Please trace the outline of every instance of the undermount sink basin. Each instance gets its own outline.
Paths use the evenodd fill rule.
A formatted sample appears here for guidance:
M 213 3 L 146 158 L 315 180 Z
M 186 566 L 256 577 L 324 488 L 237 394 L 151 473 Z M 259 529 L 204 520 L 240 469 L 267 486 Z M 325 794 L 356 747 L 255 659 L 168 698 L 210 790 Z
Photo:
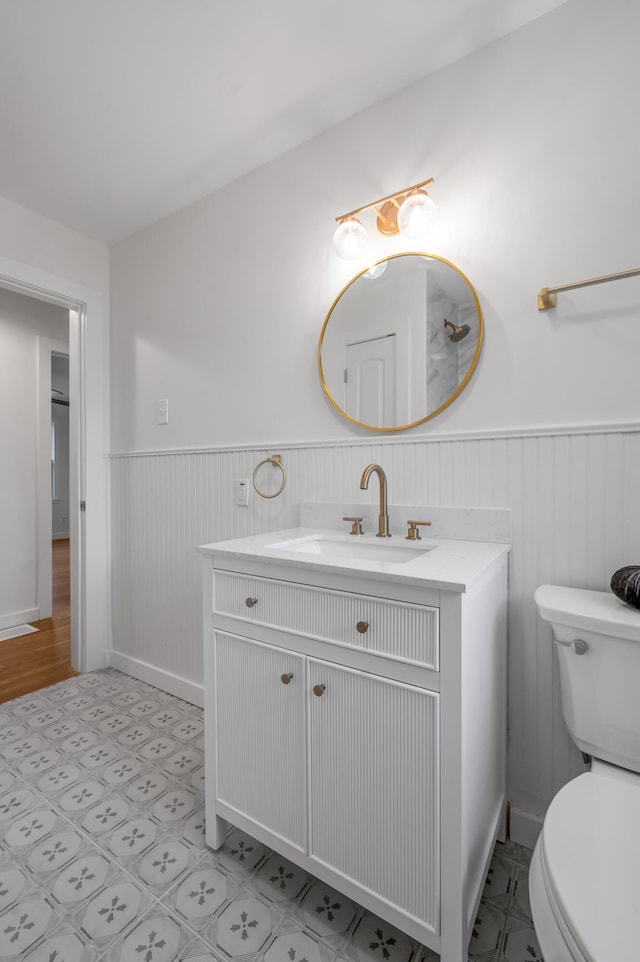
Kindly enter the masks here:
M 268 545 L 272 549 L 297 552 L 320 559 L 349 559 L 355 562 L 360 561 L 401 564 L 416 560 L 436 546 L 410 545 L 394 544 L 382 539 L 351 536 L 346 540 L 324 535 L 314 535 Z

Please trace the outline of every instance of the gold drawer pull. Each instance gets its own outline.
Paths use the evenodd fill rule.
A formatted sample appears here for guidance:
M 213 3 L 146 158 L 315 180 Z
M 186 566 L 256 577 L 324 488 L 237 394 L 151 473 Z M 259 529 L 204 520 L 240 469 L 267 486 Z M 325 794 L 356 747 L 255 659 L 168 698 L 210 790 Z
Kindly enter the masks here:
M 368 631 L 369 625 L 366 621 L 359 621 L 356 626 L 357 630 L 360 634 L 364 634 Z
M 288 672 L 290 673 L 285 673 L 281 675 L 281 680 L 284 685 L 288 685 L 294 676 L 292 672 Z
M 322 696 L 326 688 L 326 684 L 318 684 L 313 687 L 313 693 L 318 697 Z
M 257 598 L 247 597 L 245 603 L 248 608 L 252 608 L 253 607 L 257 604 L 258 600 Z

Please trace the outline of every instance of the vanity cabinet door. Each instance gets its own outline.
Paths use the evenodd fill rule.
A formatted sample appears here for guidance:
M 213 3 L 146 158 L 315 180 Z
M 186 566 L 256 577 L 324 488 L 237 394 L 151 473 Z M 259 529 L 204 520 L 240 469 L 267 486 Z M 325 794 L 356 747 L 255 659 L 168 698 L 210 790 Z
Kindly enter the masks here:
M 305 700 L 305 657 L 273 646 L 215 632 L 215 715 L 217 754 L 217 800 L 280 836 L 302 851 L 306 851 L 306 757 Z
M 439 930 L 439 697 L 437 693 L 394 682 L 375 675 L 310 659 L 309 725 L 310 759 L 310 858 L 323 863 L 426 924 L 437 934 Z

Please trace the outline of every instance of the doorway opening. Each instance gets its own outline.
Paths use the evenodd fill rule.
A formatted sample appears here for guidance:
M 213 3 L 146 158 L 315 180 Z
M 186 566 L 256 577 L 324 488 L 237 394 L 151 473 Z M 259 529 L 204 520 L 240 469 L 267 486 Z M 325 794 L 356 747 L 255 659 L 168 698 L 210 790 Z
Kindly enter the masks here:
M 0 282 L 0 343 L 2 348 L 1 377 L 4 384 L 2 409 L 3 443 L 1 462 L 3 481 L 2 526 L 5 532 L 0 554 L 3 587 L 0 591 L 0 626 L 3 630 L 0 646 L 0 703 L 76 675 L 84 666 L 82 567 L 82 525 L 73 519 L 73 508 L 78 492 L 78 479 L 82 477 L 81 453 L 82 397 L 77 387 L 83 382 L 80 370 L 69 362 L 74 321 L 78 321 L 81 305 L 62 303 L 40 296 L 34 298 L 29 290 L 10 288 Z
M 106 287 L 97 289 L 46 271 L 27 263 L 0 256 L 0 291 L 12 292 L 64 309 L 67 322 L 69 365 L 69 489 L 71 665 L 79 673 L 105 668 L 109 662 L 110 630 L 108 587 L 109 564 L 108 539 L 108 369 L 107 302 Z M 50 428 L 46 456 L 46 470 L 38 473 L 39 490 L 46 490 L 51 510 Z M 46 532 L 51 547 L 51 530 L 50 526 Z M 45 399 L 50 413 L 50 392 Z M 38 537 L 45 528 L 38 524 Z
M 0 527 L 3 532 L 0 547 L 0 702 L 27 693 L 77 674 L 71 659 L 71 632 L 72 620 L 70 562 L 71 554 L 70 505 L 70 410 L 77 402 L 70 389 L 69 362 L 70 309 L 0 287 L 0 425 L 3 442 L 0 460 L 3 494 L 0 510 Z

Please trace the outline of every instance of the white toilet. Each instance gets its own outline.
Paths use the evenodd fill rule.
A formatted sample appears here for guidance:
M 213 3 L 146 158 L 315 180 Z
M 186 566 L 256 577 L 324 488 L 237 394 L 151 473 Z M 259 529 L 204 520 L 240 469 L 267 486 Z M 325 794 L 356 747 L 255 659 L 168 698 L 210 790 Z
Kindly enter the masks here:
M 544 585 L 534 593 L 541 617 L 551 623 L 559 659 L 561 700 L 564 719 L 577 746 L 593 758 L 591 771 L 571 781 L 555 796 L 547 812 L 530 867 L 530 896 L 535 928 L 545 962 L 629 962 L 640 959 L 640 612 L 608 593 Z

